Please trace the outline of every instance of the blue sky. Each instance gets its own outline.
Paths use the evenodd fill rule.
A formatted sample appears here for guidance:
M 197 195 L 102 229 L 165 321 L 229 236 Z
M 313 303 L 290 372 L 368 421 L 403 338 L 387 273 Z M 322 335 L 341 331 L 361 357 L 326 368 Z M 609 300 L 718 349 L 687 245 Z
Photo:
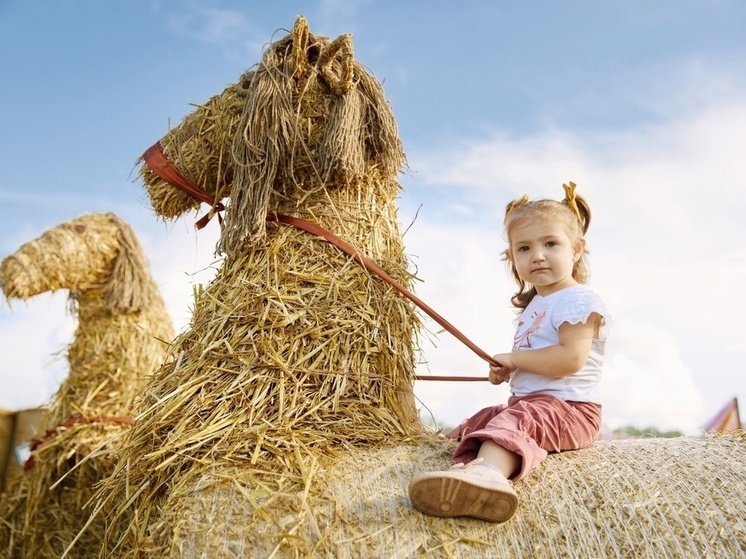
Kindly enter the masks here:
M 217 93 L 260 59 L 262 46 L 291 27 L 298 13 L 307 16 L 313 33 L 332 37 L 351 32 L 357 57 L 382 81 L 398 122 L 410 168 L 402 176 L 401 221 L 407 225 L 418 215 L 405 240 L 421 280 L 416 293 L 489 353 L 505 351 L 513 337 L 508 298 L 515 288 L 498 257 L 502 249 L 501 212 L 507 202 L 527 192 L 534 197 L 562 197 L 561 183 L 573 179 L 595 212 L 588 238 L 593 285 L 607 301 L 615 317 L 605 375 L 607 426 L 649 426 L 693 432 L 735 395 L 746 405 L 744 313 L 746 187 L 746 2 L 716 0 L 517 2 L 284 1 L 280 2 L 34 1 L 0 0 L 0 180 L 1 258 L 52 226 L 86 212 L 114 211 L 133 225 L 150 258 L 153 271 L 179 329 L 188 323 L 192 284 L 210 277 L 193 273 L 211 263 L 217 228 L 194 233 L 189 219 L 166 225 L 154 219 L 133 171 L 136 158 L 197 104 Z M 65 375 L 64 359 L 52 357 L 69 343 L 75 326 L 65 312 L 65 293 L 41 296 L 26 304 L 0 305 L 0 407 L 19 408 L 43 404 Z M 481 407 L 506 399 L 504 386 L 486 390 L 473 384 L 417 383 L 417 394 L 439 421 L 452 424 Z M 445 333 L 425 340 L 423 373 L 484 374 L 484 363 Z

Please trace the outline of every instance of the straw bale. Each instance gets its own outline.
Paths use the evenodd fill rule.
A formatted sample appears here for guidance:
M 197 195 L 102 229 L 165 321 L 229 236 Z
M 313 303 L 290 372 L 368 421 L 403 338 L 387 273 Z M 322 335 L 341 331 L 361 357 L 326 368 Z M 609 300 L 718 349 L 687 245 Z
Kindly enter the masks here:
M 742 508 L 746 494 L 746 432 L 680 438 L 599 441 L 587 449 L 551 455 L 530 478 L 516 485 L 520 503 L 517 513 L 508 523 L 498 525 L 469 518 L 445 519 L 426 516 L 411 508 L 406 489 L 413 474 L 424 470 L 448 468 L 454 443 L 433 436 L 418 442 L 350 449 L 342 455 L 308 455 L 302 484 L 293 483 L 280 473 L 259 483 L 249 468 L 237 465 L 231 470 L 218 471 L 206 466 L 181 499 L 166 498 L 160 529 L 172 532 L 166 558 L 301 558 L 356 559 L 360 557 L 478 559 L 485 557 L 545 558 L 590 557 L 619 558 L 746 558 L 746 517 Z M 309 491 L 311 483 L 324 488 L 320 497 Z
M 308 464 L 335 450 L 408 439 L 422 430 L 413 396 L 416 331 L 420 322 L 411 305 L 395 291 L 327 242 L 287 225 L 265 221 L 268 210 L 307 219 L 333 231 L 407 287 L 413 281 L 399 229 L 396 201 L 400 188 L 396 178 L 405 161 L 393 115 L 379 83 L 353 58 L 349 36 L 333 41 L 310 34 L 304 19 L 300 17 L 292 33 L 267 47 L 262 62 L 216 98 L 200 106 L 160 142 L 174 166 L 227 206 L 225 225 L 217 249 L 226 258 L 211 284 L 196 289 L 191 326 L 173 342 L 176 361 L 165 366 L 149 381 L 136 423 L 122 442 L 122 460 L 113 476 L 103 484 L 96 503 L 100 514 L 110 519 L 106 557 L 156 556 L 171 545 L 171 523 L 161 519 L 166 510 L 189 516 L 192 499 L 212 499 L 213 486 L 200 487 L 205 469 L 221 476 L 238 469 L 250 484 L 293 493 L 305 487 Z M 156 213 L 167 219 L 192 209 L 173 188 L 145 167 L 140 171 Z M 319 486 L 308 486 L 309 500 L 322 498 Z M 243 98 L 240 114 L 233 113 L 233 98 Z M 217 107 L 227 112 L 218 127 Z M 233 130 L 226 144 L 224 130 Z
M 37 239 L 25 244 L 0 264 L 0 285 L 8 299 L 26 299 L 44 291 L 69 290 L 71 311 L 76 315 L 78 323 L 74 339 L 67 350 L 68 375 L 41 418 L 37 430 L 38 448 L 32 452 L 33 467 L 9 485 L 0 502 L 0 549 L 6 558 L 59 558 L 88 521 L 89 513 L 84 508 L 92 493 L 92 486 L 111 472 L 117 459 L 117 438 L 126 430 L 136 399 L 145 380 L 165 360 L 168 344 L 174 335 L 172 323 L 150 273 L 145 255 L 131 228 L 115 214 L 84 215 L 50 229 Z M 102 527 L 94 523 L 67 557 L 93 557 L 101 547 Z M 97 458 L 83 461 L 95 450 Z
M 37 433 L 38 427 L 45 411 L 42 407 L 18 410 L 12 414 L 12 428 L 8 453 L 7 460 L 5 464 L 5 487 L 8 487 L 12 480 L 23 474 L 23 462 L 28 451 L 29 446 L 33 438 Z
M 14 424 L 14 412 L 5 410 L 0 410 L 0 493 L 5 489 L 5 472 L 7 471 L 10 454 L 12 452 Z

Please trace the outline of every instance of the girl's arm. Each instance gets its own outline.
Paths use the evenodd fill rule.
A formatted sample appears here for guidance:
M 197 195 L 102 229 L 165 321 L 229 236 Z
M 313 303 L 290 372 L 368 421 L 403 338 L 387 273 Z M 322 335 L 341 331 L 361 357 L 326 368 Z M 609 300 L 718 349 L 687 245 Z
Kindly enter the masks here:
M 495 355 L 494 359 L 504 366 L 500 368 L 490 368 L 490 381 L 496 384 L 505 381 L 514 370 L 518 368 L 552 378 L 561 378 L 578 372 L 584 365 L 588 357 L 594 335 L 597 335 L 600 323 L 600 316 L 596 313 L 592 313 L 586 322 L 575 324 L 563 323 L 559 329 L 559 343 L 545 348 L 519 351 Z

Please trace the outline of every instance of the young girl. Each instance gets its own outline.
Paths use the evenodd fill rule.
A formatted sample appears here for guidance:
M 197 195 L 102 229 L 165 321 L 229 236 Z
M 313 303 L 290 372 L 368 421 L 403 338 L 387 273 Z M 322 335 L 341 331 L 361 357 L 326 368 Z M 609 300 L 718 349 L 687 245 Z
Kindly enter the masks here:
M 508 204 L 504 224 L 509 246 L 505 254 L 520 289 L 510 301 L 522 311 L 518 319 L 512 352 L 494 355 L 500 366 L 489 368 L 489 380 L 493 385 L 509 381 L 512 394 L 507 404 L 482 409 L 446 436 L 461 438 L 453 457 L 456 463 L 449 471 L 421 473 L 413 478 L 409 487 L 409 496 L 414 507 L 427 514 L 443 517 L 468 516 L 502 523 L 514 515 L 518 500 L 511 483 L 527 476 L 549 453 L 587 447 L 596 439 L 601 423 L 599 384 L 610 317 L 602 300 L 585 284 L 587 277 L 585 235 L 592 214 L 584 198 L 575 195 L 575 184 L 564 185 L 566 196 L 563 202 L 548 200 L 529 201 L 527 196 Z

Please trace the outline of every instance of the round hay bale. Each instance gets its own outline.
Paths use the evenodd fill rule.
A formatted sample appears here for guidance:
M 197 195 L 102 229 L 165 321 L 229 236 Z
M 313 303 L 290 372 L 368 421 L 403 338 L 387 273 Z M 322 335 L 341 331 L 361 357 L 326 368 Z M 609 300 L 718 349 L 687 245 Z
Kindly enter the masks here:
M 280 477 L 259 484 L 246 468 L 238 466 L 231 472 L 204 471 L 202 478 L 192 486 L 187 499 L 166 500 L 161 528 L 169 531 L 171 544 L 165 558 L 298 558 L 356 559 L 361 557 L 471 559 L 502 557 L 536 559 L 577 557 L 630 558 L 658 558 L 746 557 L 746 517 L 742 508 L 746 498 L 746 434 L 742 431 L 694 437 L 601 441 L 586 449 L 551 455 L 533 475 L 515 486 L 521 503 L 513 519 L 500 525 L 469 518 L 446 519 L 426 516 L 411 508 L 406 491 L 412 475 L 420 471 L 449 468 L 453 442 L 429 438 L 417 443 L 350 449 L 342 455 L 318 457 L 307 463 L 305 484 L 294 491 Z M 308 488 L 312 483 L 323 488 L 326 499 L 315 499 Z

